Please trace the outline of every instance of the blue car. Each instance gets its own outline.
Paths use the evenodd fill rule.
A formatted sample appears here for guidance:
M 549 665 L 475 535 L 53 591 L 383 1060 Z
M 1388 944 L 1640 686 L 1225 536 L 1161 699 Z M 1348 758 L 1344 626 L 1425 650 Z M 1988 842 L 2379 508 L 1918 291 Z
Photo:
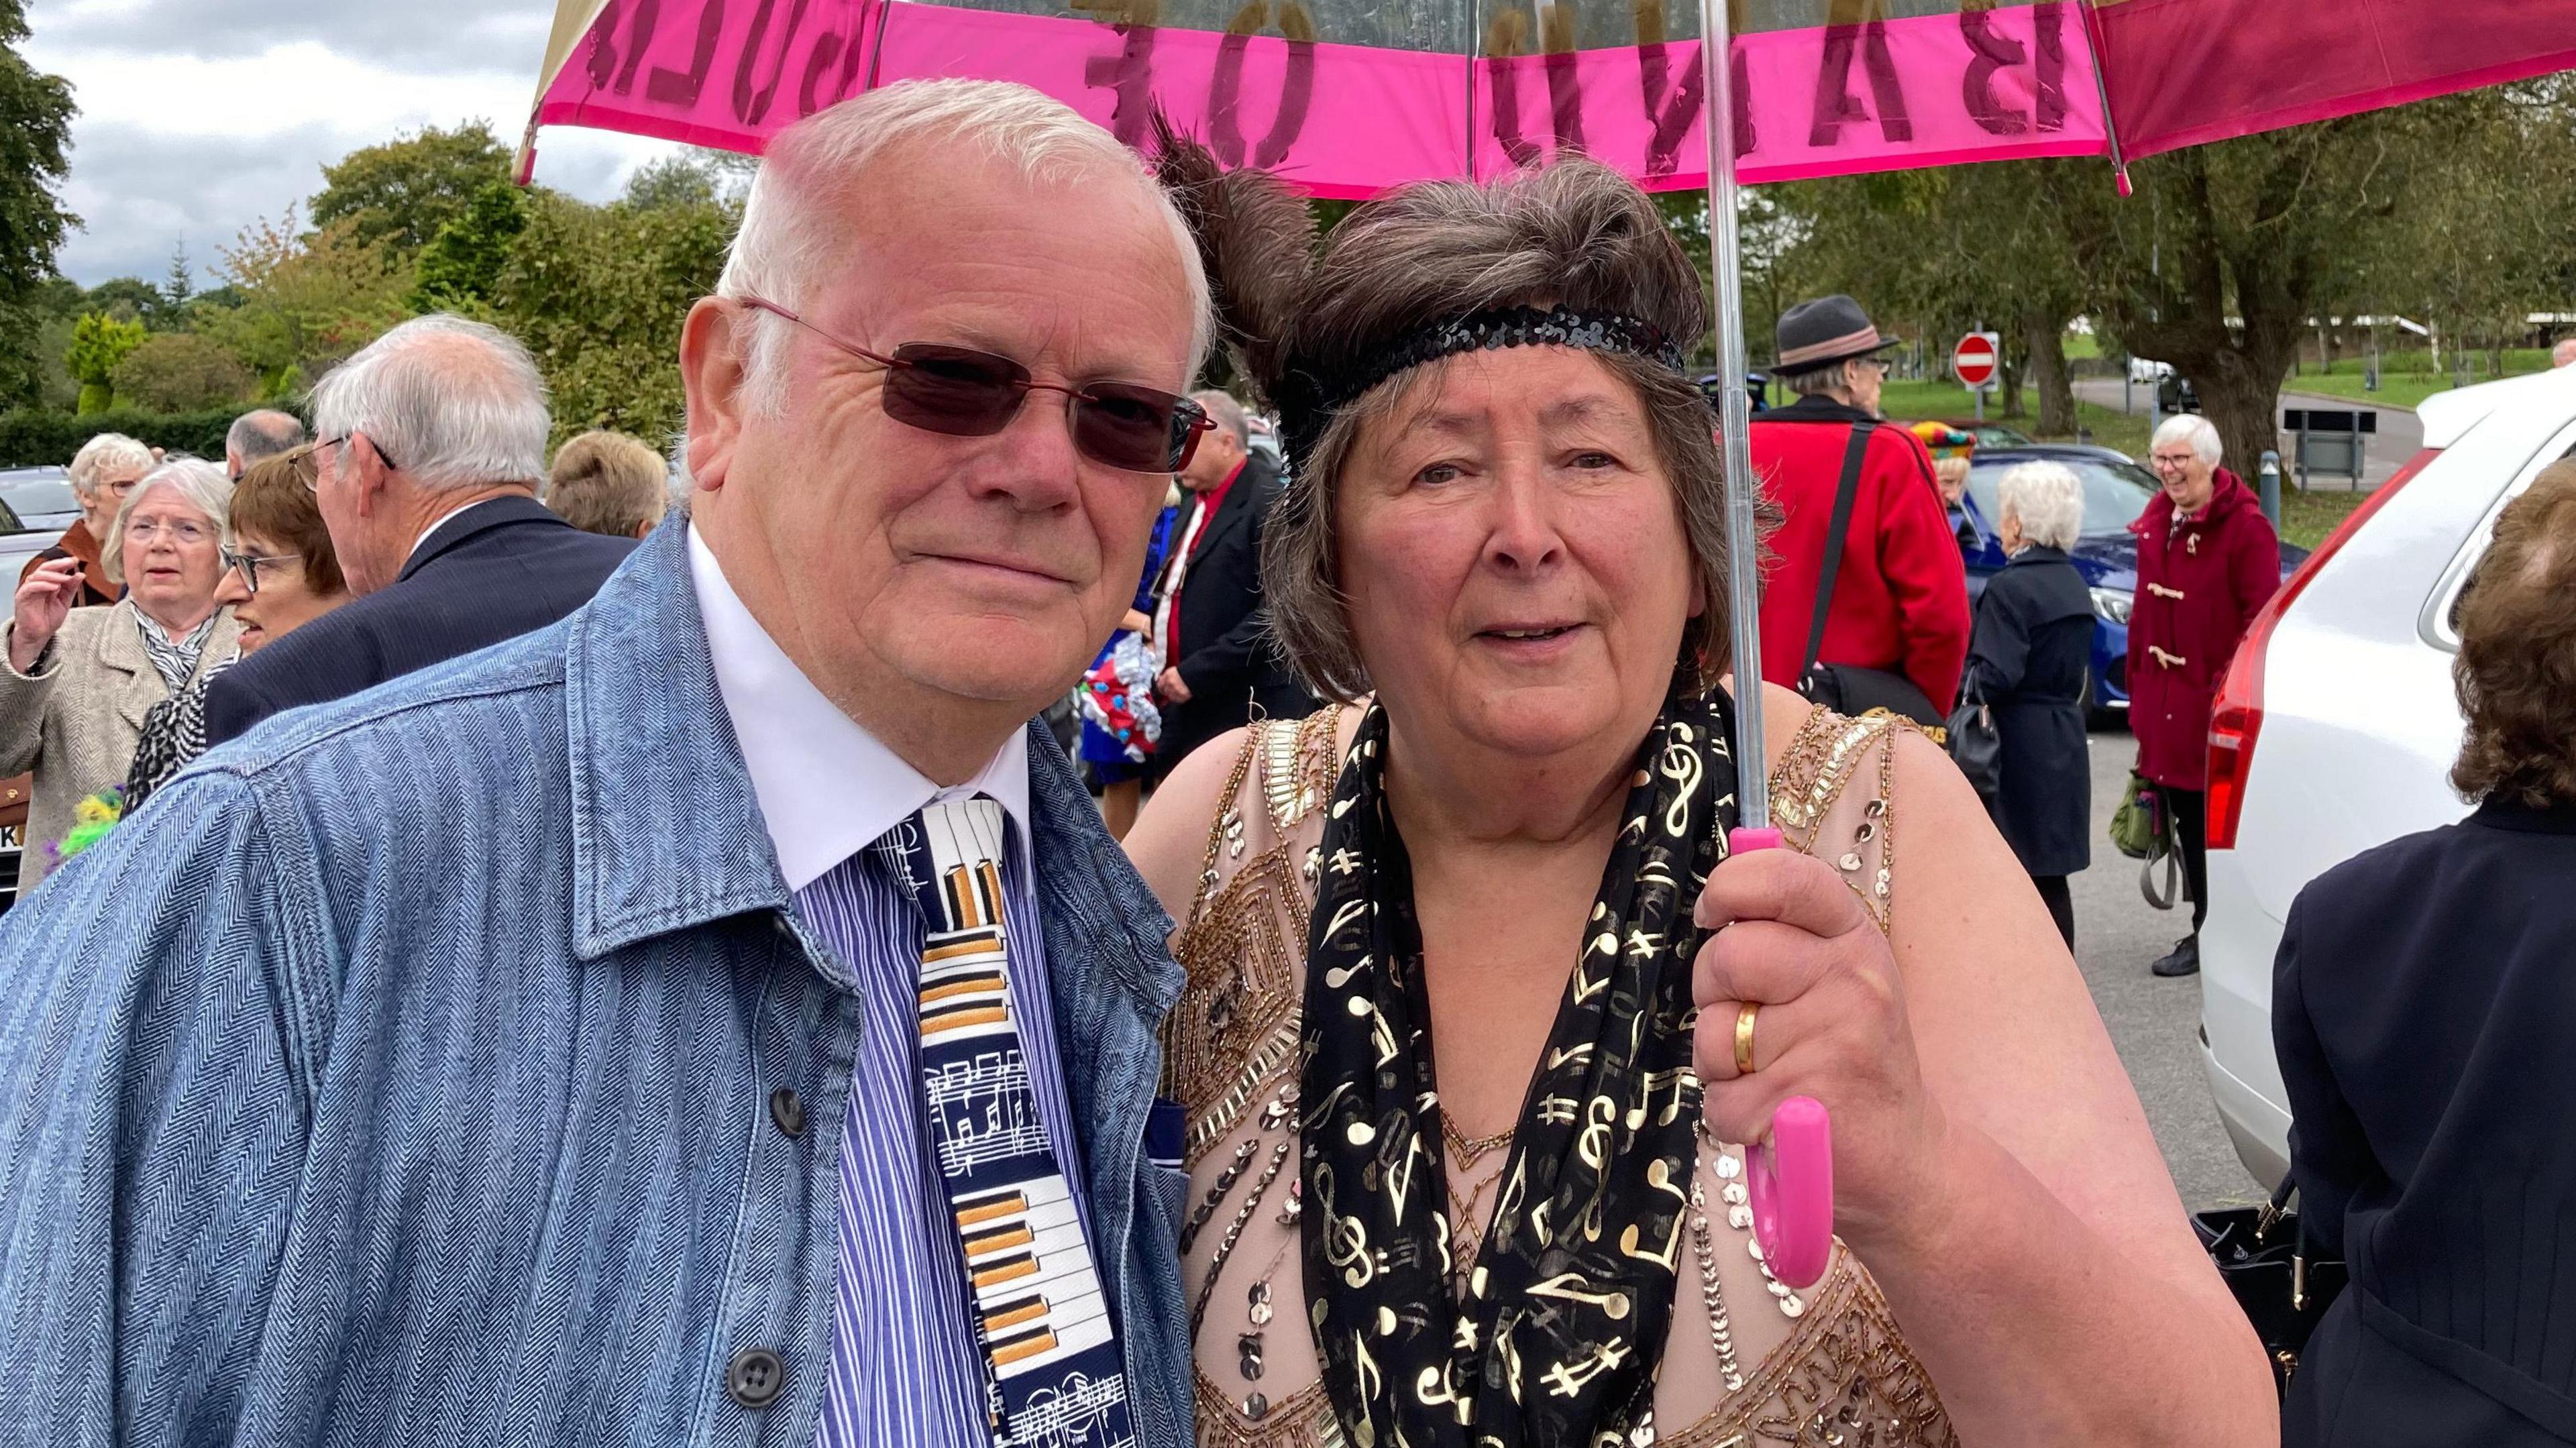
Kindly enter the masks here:
M 1966 493 L 1952 516 L 1963 555 L 1972 606 L 1986 583 L 2007 561 L 1995 534 L 1999 481 L 2016 463 L 2043 460 L 2064 464 L 2084 483 L 2085 509 L 2080 538 L 2070 557 L 2090 588 L 2096 621 L 2092 643 L 2087 704 L 2092 711 L 2126 710 L 2129 702 L 2126 681 L 2129 618 L 2136 585 L 2136 541 L 2127 530 L 2159 490 L 2156 478 L 2126 455 L 2110 448 L 2069 444 L 2036 444 L 2004 449 L 1981 449 L 1973 455 Z M 2281 547 L 2283 578 L 2307 557 L 2307 549 L 2285 544 Z

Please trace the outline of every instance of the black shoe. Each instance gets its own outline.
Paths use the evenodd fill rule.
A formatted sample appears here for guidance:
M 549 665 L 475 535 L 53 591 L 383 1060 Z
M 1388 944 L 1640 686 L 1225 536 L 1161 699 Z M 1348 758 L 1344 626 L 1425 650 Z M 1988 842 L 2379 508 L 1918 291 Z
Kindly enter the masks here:
M 2171 953 L 2155 962 L 2150 969 L 2156 977 L 2179 977 L 2197 974 L 2201 968 L 2196 934 L 2182 938 Z

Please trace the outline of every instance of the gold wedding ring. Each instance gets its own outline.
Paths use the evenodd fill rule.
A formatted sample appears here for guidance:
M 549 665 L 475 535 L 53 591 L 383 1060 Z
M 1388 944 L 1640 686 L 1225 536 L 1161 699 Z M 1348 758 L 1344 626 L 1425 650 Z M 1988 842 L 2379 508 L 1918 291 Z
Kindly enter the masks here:
M 1759 1007 L 1759 1003 L 1747 1001 L 1741 1005 L 1735 1026 L 1733 1041 L 1735 1066 L 1740 1076 L 1749 1076 L 1755 1072 L 1754 1051 L 1754 1034 Z

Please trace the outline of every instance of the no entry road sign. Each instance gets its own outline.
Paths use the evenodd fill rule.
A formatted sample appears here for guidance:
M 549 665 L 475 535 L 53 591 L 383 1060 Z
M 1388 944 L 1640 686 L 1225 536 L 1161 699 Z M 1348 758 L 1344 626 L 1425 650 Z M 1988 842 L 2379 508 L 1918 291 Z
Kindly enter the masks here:
M 1991 332 L 1972 332 L 1964 336 L 1955 347 L 1952 360 L 1954 374 L 1966 387 L 1983 390 L 1995 380 L 1999 367 L 1999 335 Z

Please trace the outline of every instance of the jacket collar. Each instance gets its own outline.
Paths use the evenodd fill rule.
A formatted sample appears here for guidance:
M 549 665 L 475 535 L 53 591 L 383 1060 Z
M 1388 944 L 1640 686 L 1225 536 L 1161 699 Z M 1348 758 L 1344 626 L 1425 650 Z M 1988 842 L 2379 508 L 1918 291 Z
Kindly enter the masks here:
M 500 527 L 533 523 L 540 523 L 567 529 L 571 526 L 533 497 L 506 494 L 473 504 L 439 524 L 416 545 L 397 576 L 397 581 L 409 578 L 420 569 L 474 537 Z
M 688 559 L 688 520 L 677 516 L 650 534 L 566 626 L 565 673 L 573 848 L 573 945 L 580 958 L 593 959 L 637 941 L 749 912 L 790 912 L 792 901 L 718 684 Z M 1110 836 L 1051 735 L 1033 723 L 1029 747 L 1031 847 L 1052 975 L 1069 996 L 1090 1000 L 1109 987 L 1156 1020 L 1180 991 L 1181 973 L 1164 948 L 1170 922 Z M 839 967 L 809 941 L 811 954 L 837 976 Z
M 2066 551 L 2051 546 L 2033 544 L 2007 558 L 2006 567 L 2030 564 L 2055 563 L 2067 563 L 2071 559 Z
M 1754 416 L 1754 421 L 1857 424 L 1863 422 L 1884 422 L 1881 418 L 1822 394 L 1808 394 L 1783 407 L 1769 409 Z
M 2576 835 L 2576 804 L 2561 802 L 2545 808 L 2531 806 L 2516 799 L 2490 796 L 2480 803 L 2469 818 L 2474 822 L 2491 827 L 2515 832 Z
M 2211 498 L 2197 521 L 2204 526 L 2214 525 L 2235 512 L 2260 506 L 2251 489 L 2231 470 L 2221 467 L 2213 469 L 2213 490 Z M 2171 496 L 2160 488 L 2129 528 L 2137 537 L 2162 540 L 2170 530 L 2175 509 Z

